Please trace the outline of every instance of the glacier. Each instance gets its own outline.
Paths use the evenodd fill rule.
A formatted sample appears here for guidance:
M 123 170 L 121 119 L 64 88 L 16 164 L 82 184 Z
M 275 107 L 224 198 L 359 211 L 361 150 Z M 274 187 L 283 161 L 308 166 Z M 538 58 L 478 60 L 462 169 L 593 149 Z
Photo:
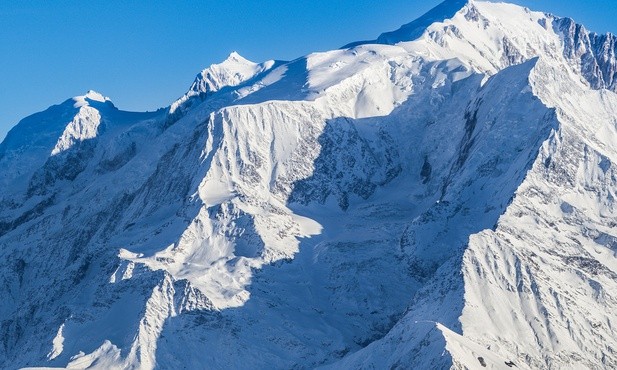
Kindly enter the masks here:
M 165 108 L 145 113 L 120 111 L 109 98 L 93 90 L 19 121 L 0 145 L 0 345 L 0 368 L 135 369 L 207 368 L 254 369 L 448 369 L 608 369 L 617 367 L 617 340 L 613 334 L 617 309 L 617 212 L 616 204 L 617 114 L 615 35 L 597 35 L 571 20 L 509 4 L 477 0 L 446 0 L 421 18 L 372 40 L 352 43 L 337 50 L 310 54 L 291 61 L 251 62 L 234 51 L 227 59 L 200 72 L 186 94 Z

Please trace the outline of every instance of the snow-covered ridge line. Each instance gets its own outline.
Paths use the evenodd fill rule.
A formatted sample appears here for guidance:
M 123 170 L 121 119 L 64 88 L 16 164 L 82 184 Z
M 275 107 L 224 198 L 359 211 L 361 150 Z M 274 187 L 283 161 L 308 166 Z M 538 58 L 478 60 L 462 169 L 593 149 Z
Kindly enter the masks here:
M 493 73 L 509 65 L 519 63 L 526 59 L 554 52 L 554 48 L 561 49 L 564 57 L 568 60 L 594 89 L 606 89 L 617 92 L 617 39 L 613 34 L 609 33 L 603 35 L 588 31 L 583 25 L 577 23 L 571 18 L 565 18 L 509 4 L 478 0 L 446 0 L 413 22 L 402 26 L 397 30 L 384 33 L 374 40 L 352 43 L 342 48 L 349 48 L 366 44 L 379 44 L 400 45 L 408 49 L 414 49 L 424 55 L 436 55 L 437 59 L 445 57 L 443 50 L 425 49 L 425 45 L 417 45 L 429 41 L 445 47 L 451 52 L 457 50 L 464 53 L 462 60 L 476 59 L 481 63 L 475 66 L 483 72 Z M 548 30 L 549 26 L 560 37 L 559 45 L 553 44 L 542 34 L 537 41 L 526 45 L 521 43 L 533 38 L 539 26 Z M 547 41 L 549 49 L 541 50 L 537 47 Z M 504 27 L 508 30 L 503 37 L 495 38 L 501 31 Z M 502 54 L 502 60 L 489 60 Z M 529 24 L 529 19 L 538 24 Z M 492 34 L 493 39 L 485 37 Z M 477 27 L 470 28 L 469 24 Z
M 435 23 L 439 23 L 444 21 L 450 19 L 472 2 L 469 0 L 446 0 L 441 3 L 414 21 L 404 25 L 394 31 L 383 33 L 376 39 L 367 41 L 354 42 L 342 47 L 349 48 L 364 44 L 386 44 L 393 45 L 402 42 L 412 41 L 418 39 L 426 30 L 430 26 Z

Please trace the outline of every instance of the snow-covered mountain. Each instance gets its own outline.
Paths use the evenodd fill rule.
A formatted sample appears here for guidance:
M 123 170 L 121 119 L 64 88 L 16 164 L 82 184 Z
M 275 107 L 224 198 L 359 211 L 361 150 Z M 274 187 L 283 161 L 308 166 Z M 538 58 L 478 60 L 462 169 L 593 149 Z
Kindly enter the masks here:
M 491 369 L 592 369 L 617 367 L 617 203 L 617 93 L 616 36 L 593 34 L 574 21 L 508 4 L 479 1 L 447 0 L 419 19 L 370 41 L 353 43 L 339 50 L 311 54 L 293 61 L 250 62 L 236 53 L 201 72 L 185 95 L 165 109 L 145 114 L 119 111 L 108 98 L 92 91 L 20 121 L 0 145 L 0 368 L 143 369 L 208 368 Z

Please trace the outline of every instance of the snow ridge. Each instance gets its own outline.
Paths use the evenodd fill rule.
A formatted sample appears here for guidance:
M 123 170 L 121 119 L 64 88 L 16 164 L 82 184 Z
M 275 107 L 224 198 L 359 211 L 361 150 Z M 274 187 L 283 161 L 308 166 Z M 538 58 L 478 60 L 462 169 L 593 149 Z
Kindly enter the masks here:
M 405 41 L 411 41 L 417 39 L 424 33 L 426 29 L 434 23 L 442 22 L 453 17 L 457 13 L 464 9 L 470 2 L 470 0 L 446 0 L 419 18 L 409 23 L 402 26 L 397 30 L 381 34 L 376 40 L 359 42 L 348 44 L 344 48 L 357 46 L 364 44 L 384 44 L 393 45 Z

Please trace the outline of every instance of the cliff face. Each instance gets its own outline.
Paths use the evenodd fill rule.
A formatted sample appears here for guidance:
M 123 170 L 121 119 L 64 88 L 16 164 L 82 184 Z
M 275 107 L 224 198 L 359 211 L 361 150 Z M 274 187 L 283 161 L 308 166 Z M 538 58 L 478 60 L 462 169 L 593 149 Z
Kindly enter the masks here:
M 563 40 L 564 46 L 564 56 L 573 63 L 579 67 L 584 77 L 594 89 L 607 89 L 615 92 L 616 86 L 615 76 L 617 62 L 615 58 L 616 40 L 615 36 L 611 34 L 601 35 L 587 31 L 584 26 L 576 23 L 572 19 L 566 18 L 556 20 L 553 26 L 556 33 L 560 34 Z

